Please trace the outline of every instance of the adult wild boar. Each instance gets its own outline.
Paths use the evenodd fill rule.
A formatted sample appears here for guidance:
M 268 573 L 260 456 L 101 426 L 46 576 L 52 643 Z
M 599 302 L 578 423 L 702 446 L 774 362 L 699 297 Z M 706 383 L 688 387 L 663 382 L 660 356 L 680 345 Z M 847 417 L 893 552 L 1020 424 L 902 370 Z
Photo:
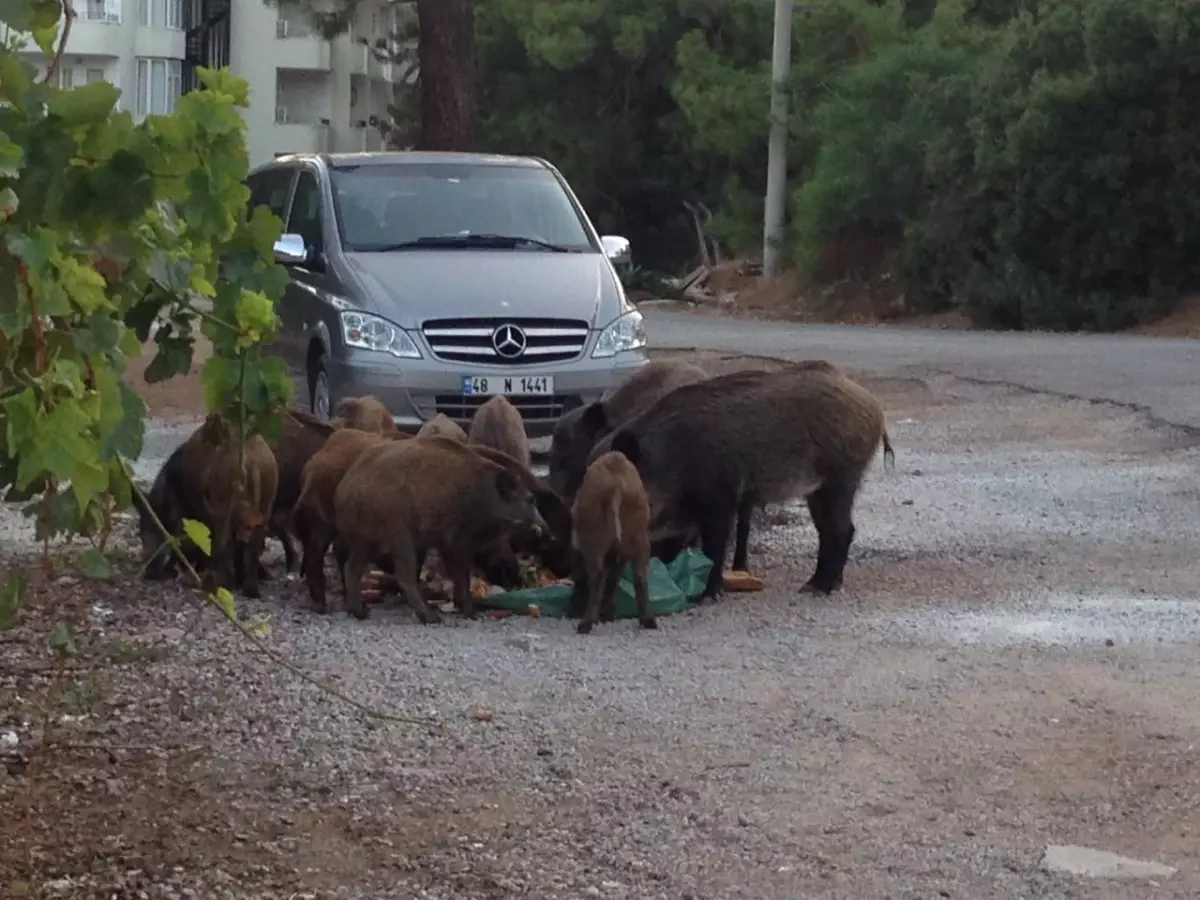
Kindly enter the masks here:
M 250 437 L 239 454 L 238 441 L 229 425 L 214 413 L 167 459 L 147 497 L 148 506 L 139 502 L 140 525 L 146 577 L 156 580 L 170 575 L 176 564 L 165 547 L 154 516 L 180 541 L 190 562 L 207 569 L 211 586 L 229 587 L 254 598 L 259 597 L 260 559 L 277 488 L 277 464 L 268 444 L 260 435 Z M 208 560 L 183 537 L 182 519 L 197 519 L 208 527 L 211 537 L 211 555 Z M 240 456 L 245 461 L 243 490 L 235 491 Z
M 476 550 L 516 527 L 544 527 L 531 492 L 519 477 L 449 438 L 430 438 L 372 448 L 363 454 L 344 477 L 335 494 L 336 551 L 343 569 L 347 612 L 363 620 L 369 615 L 361 594 L 361 580 L 370 561 L 386 556 L 401 592 L 423 624 L 440 621 L 440 615 L 426 603 L 418 588 L 420 558 L 428 549 L 437 549 L 453 585 L 454 602 L 465 617 L 474 615 L 474 602 L 470 592 L 470 573 Z
M 331 424 L 336 428 L 351 428 L 383 435 L 389 435 L 399 432 L 394 420 L 382 402 L 374 395 L 343 398 L 337 405 L 331 418 Z
M 344 428 L 331 434 L 320 449 L 307 461 L 302 470 L 300 494 L 295 504 L 293 525 L 302 542 L 303 556 L 301 567 L 313 606 L 317 611 L 324 612 L 326 607 L 324 560 L 335 535 L 334 514 L 334 495 L 344 476 L 363 453 L 385 442 L 394 442 L 395 438 L 353 428 Z
M 293 522 L 294 511 L 301 492 L 304 466 L 324 446 L 326 441 L 335 431 L 335 425 L 322 422 L 310 414 L 297 410 L 289 410 L 284 413 L 279 439 L 269 441 L 275 456 L 278 470 L 278 486 L 271 517 L 270 534 L 278 538 L 284 546 L 286 571 L 293 571 L 296 560 L 296 552 L 291 539 L 295 530 Z
M 634 462 L 621 453 L 612 451 L 601 454 L 589 465 L 574 499 L 572 514 L 574 523 L 572 543 L 577 554 L 579 570 L 575 580 L 571 614 L 580 616 L 577 633 L 588 634 L 598 622 L 615 620 L 615 595 L 623 566 L 630 564 L 639 622 L 643 628 L 656 629 L 657 623 L 649 608 L 648 575 L 650 557 L 649 504 Z
M 474 414 L 467 435 L 468 446 L 478 445 L 492 448 L 508 455 L 527 468 L 531 463 L 529 442 L 523 419 L 520 413 L 506 397 L 494 396 L 479 407 Z
M 549 485 L 558 495 L 569 501 L 577 490 L 588 464 L 589 453 L 598 439 L 653 404 L 676 387 L 705 380 L 706 374 L 699 367 L 680 360 L 651 361 L 639 368 L 599 400 L 565 413 L 555 425 L 552 436 L 549 461 Z
M 866 469 L 882 443 L 886 459 L 890 454 L 882 408 L 876 398 L 863 387 L 828 367 L 804 365 L 767 373 L 740 373 L 680 387 L 597 443 L 594 456 L 614 449 L 635 460 L 657 520 L 693 525 L 699 533 L 703 551 L 714 563 L 703 597 L 714 598 L 722 591 L 724 562 L 731 531 L 738 513 L 804 495 L 819 536 L 817 566 L 805 588 L 829 594 L 840 586 L 854 531 L 852 506 Z

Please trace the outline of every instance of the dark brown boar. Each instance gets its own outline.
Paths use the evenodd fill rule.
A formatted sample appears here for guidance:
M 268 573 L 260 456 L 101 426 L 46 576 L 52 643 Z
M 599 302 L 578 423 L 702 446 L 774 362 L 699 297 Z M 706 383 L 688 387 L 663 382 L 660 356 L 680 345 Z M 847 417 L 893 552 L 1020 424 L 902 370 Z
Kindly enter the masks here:
M 612 621 L 616 617 L 615 596 L 623 566 L 630 564 L 639 621 L 643 628 L 656 629 L 657 623 L 649 608 L 648 575 L 650 557 L 649 504 L 635 465 L 621 453 L 610 451 L 599 456 L 589 465 L 574 499 L 572 514 L 574 525 L 572 543 L 579 559 L 572 613 L 581 615 L 577 631 L 587 635 L 599 621 Z
M 467 433 L 455 422 L 443 413 L 439 413 L 424 423 L 416 434 L 416 438 L 444 438 L 453 440 L 461 444 L 467 444 Z
M 303 556 L 301 567 L 313 607 L 323 613 L 326 609 L 326 584 L 324 570 L 324 559 L 335 537 L 334 498 L 338 486 L 351 467 L 364 452 L 385 442 L 393 442 L 379 434 L 352 428 L 336 430 L 305 464 L 302 470 L 300 494 L 296 501 L 293 519 L 294 527 L 302 542 Z
M 336 428 L 352 428 L 377 434 L 388 435 L 398 432 L 398 428 L 392 416 L 383 403 L 374 395 L 343 398 L 336 406 L 330 423 Z
M 543 566 L 561 578 L 569 576 L 572 570 L 571 530 L 572 522 L 569 507 L 544 481 L 533 474 L 528 465 L 523 465 L 503 451 L 477 444 L 468 446 L 471 450 L 486 459 L 511 471 L 518 476 L 534 496 L 535 504 L 546 526 L 544 530 L 518 529 L 509 537 L 502 537 L 492 545 L 481 549 L 477 557 L 477 563 L 484 572 L 489 582 L 511 589 L 519 585 L 520 567 L 515 554 L 524 553 L 538 557 Z
M 549 463 L 549 485 L 555 492 L 569 502 L 583 477 L 592 447 L 599 438 L 646 408 L 678 386 L 704 380 L 706 376 L 703 370 L 693 364 L 677 360 L 651 361 L 640 367 L 598 401 L 565 413 L 555 425 L 552 436 Z
M 473 416 L 467 436 L 468 446 L 478 445 L 492 448 L 508 455 L 527 468 L 531 463 L 529 442 L 524 421 L 520 413 L 506 397 L 494 396 L 478 408 Z
M 277 483 L 277 466 L 268 444 L 258 435 L 245 442 L 245 491 L 236 499 L 233 494 L 239 457 L 235 435 L 225 422 L 212 414 L 168 458 L 146 496 L 147 503 L 137 500 L 146 577 L 157 581 L 177 573 L 177 559 L 164 545 L 165 540 L 154 517 L 176 538 L 187 561 L 198 572 L 206 574 L 210 586 L 230 587 L 252 597 L 259 596 L 259 581 L 269 578 L 260 560 Z M 192 519 L 207 525 L 211 536 L 211 555 L 206 555 L 187 538 L 182 526 L 183 519 Z
M 853 504 L 866 470 L 882 442 L 888 452 L 883 412 L 877 399 L 861 385 L 826 367 L 793 366 L 752 377 L 731 376 L 680 387 L 597 443 L 594 455 L 616 449 L 635 459 L 654 512 L 655 527 L 665 521 L 697 529 L 704 553 L 715 563 L 703 596 L 712 599 L 722 591 L 725 554 L 735 519 L 740 512 L 804 495 L 820 540 L 816 569 L 805 588 L 828 594 L 839 587 L 855 530 L 852 518 Z
M 464 616 L 474 616 L 474 602 L 469 590 L 472 561 L 476 550 L 516 527 L 544 527 L 531 492 L 519 477 L 448 438 L 429 438 L 371 449 L 361 456 L 340 483 L 334 499 L 338 558 L 343 567 L 347 612 L 363 620 L 369 614 L 361 596 L 361 580 L 369 561 L 386 556 L 401 592 L 423 624 L 440 621 L 440 615 L 426 603 L 418 590 L 419 560 L 428 549 L 436 549 L 454 586 L 454 602 Z
M 270 533 L 281 541 L 284 546 L 286 571 L 290 572 L 295 568 L 296 552 L 291 539 L 294 532 L 294 511 L 301 492 L 304 467 L 312 456 L 322 448 L 328 438 L 336 430 L 334 425 L 322 422 L 310 414 L 297 410 L 287 410 L 283 417 L 280 437 L 269 442 L 275 455 L 278 471 L 278 486 L 270 524 Z

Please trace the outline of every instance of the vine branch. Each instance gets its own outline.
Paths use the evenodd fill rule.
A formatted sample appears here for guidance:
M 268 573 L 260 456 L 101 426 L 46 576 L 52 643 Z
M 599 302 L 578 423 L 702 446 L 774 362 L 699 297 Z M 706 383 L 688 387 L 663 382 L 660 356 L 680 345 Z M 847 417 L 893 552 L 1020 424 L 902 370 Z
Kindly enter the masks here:
M 72 0 L 61 0 L 61 6 L 64 19 L 64 24 L 56 52 L 48 65 L 45 83 L 51 83 L 57 75 L 60 64 L 65 52 L 67 41 L 77 15 Z

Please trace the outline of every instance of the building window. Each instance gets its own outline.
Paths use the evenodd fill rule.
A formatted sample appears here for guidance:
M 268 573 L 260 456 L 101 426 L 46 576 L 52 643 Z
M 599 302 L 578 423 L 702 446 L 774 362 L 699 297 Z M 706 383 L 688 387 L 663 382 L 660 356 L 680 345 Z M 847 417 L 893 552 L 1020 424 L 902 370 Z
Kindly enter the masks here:
M 171 113 L 174 109 L 176 101 L 182 94 L 182 65 L 180 60 L 164 59 L 138 58 L 137 63 L 136 102 L 136 112 L 138 119 L 148 115 L 162 115 Z
M 78 17 L 84 20 L 101 22 L 120 23 L 121 19 L 121 0 L 83 0 L 75 6 Z
M 91 84 L 104 81 L 105 79 L 105 74 L 103 69 L 97 69 L 91 68 L 86 70 L 86 83 Z
M 58 87 L 64 90 L 71 90 L 74 86 L 74 69 L 70 67 L 64 67 L 60 66 L 56 71 Z
M 183 26 L 183 0 L 139 0 L 139 24 L 148 27 L 160 27 L 181 30 Z

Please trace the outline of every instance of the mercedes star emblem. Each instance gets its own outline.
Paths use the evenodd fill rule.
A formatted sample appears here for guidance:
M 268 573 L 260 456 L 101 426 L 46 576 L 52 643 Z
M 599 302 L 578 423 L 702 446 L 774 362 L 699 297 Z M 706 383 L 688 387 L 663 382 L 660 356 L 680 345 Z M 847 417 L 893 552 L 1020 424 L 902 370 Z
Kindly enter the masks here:
M 517 326 L 510 324 L 500 325 L 493 333 L 492 338 L 494 347 L 499 355 L 506 358 L 515 358 L 519 356 L 525 351 L 527 342 L 525 333 Z

